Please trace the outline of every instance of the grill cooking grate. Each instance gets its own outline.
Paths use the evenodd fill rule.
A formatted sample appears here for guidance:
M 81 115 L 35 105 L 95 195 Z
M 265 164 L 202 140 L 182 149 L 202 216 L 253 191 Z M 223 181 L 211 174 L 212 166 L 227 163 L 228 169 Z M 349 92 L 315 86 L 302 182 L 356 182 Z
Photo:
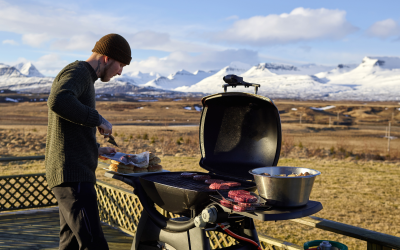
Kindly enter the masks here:
M 171 172 L 167 173 L 152 174 L 146 175 L 139 177 L 146 180 L 165 185 L 183 189 L 187 189 L 199 192 L 215 192 L 217 191 L 209 188 L 209 184 L 204 183 L 204 180 L 199 181 L 188 178 L 181 177 L 181 172 Z M 228 181 L 233 181 L 240 182 L 242 186 L 236 187 L 231 187 L 230 190 L 248 189 L 254 187 L 255 185 L 254 183 L 232 179 L 228 177 L 217 175 L 211 175 L 212 179 L 220 179 Z M 198 173 L 201 174 L 207 174 L 205 173 Z

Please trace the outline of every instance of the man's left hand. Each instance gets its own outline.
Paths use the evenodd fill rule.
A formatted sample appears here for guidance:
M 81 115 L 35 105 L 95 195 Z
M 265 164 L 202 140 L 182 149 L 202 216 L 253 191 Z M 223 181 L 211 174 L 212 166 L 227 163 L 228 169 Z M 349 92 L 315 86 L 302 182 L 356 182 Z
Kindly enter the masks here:
M 100 155 L 105 154 L 107 154 L 116 153 L 116 152 L 115 148 L 109 147 L 99 147 L 98 150 L 99 159 L 100 157 L 101 159 Z

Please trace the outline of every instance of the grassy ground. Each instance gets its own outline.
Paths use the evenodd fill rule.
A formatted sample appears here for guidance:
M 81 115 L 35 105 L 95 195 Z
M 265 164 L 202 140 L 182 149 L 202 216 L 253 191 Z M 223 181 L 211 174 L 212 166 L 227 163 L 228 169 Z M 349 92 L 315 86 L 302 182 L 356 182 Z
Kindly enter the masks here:
M 343 160 L 302 159 L 282 158 L 279 162 L 279 166 L 291 166 L 311 168 L 319 170 L 322 174 L 316 178 L 311 196 L 312 200 L 320 201 L 323 205 L 323 210 L 319 212 L 315 216 L 400 237 L 400 197 L 397 177 L 400 163 L 388 163 L 373 161 L 360 161 L 356 162 Z M 309 240 L 322 239 L 328 239 L 344 243 L 351 249 L 366 249 L 366 243 L 355 239 L 312 228 L 288 221 L 266 222 L 256 222 L 258 232 L 265 234 L 300 245 Z M 199 167 L 198 162 L 201 156 L 164 156 L 161 163 L 168 171 L 206 171 Z M 43 161 L 30 161 L 28 162 L 14 162 L 1 165 L 2 175 L 44 172 Z M 116 185 L 130 189 L 132 188 L 120 182 L 104 178 L 104 169 L 98 169 L 96 174 L 98 179 L 112 183 Z

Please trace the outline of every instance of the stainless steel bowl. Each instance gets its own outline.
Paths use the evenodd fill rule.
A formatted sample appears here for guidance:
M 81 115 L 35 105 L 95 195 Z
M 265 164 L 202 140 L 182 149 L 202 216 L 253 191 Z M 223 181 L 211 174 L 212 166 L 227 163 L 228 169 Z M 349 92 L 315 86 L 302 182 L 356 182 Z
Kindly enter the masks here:
M 265 167 L 253 169 L 249 171 L 254 177 L 259 194 L 263 198 L 267 199 L 268 203 L 275 206 L 286 207 L 296 207 L 305 205 L 309 200 L 314 181 L 317 175 L 321 175 L 319 171 L 307 168 L 283 166 L 277 167 Z M 312 175 L 306 176 L 288 177 L 278 176 L 276 175 L 287 174 L 285 175 L 305 173 L 308 172 Z M 271 176 L 261 175 L 268 172 Z

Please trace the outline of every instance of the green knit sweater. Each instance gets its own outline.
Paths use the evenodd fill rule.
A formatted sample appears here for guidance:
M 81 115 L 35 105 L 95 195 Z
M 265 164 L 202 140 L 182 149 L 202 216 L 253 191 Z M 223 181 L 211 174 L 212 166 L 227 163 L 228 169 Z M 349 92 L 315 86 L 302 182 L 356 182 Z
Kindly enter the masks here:
M 46 176 L 49 188 L 59 185 L 66 182 L 96 182 L 95 169 L 96 171 L 98 160 L 98 145 L 96 141 L 96 126 L 101 125 L 101 119 L 95 108 L 95 94 L 94 83 L 98 78 L 94 70 L 89 63 L 82 61 L 75 61 L 67 66 L 58 74 L 53 83 L 47 104 L 48 106 L 48 123 L 45 160 L 46 172 Z

